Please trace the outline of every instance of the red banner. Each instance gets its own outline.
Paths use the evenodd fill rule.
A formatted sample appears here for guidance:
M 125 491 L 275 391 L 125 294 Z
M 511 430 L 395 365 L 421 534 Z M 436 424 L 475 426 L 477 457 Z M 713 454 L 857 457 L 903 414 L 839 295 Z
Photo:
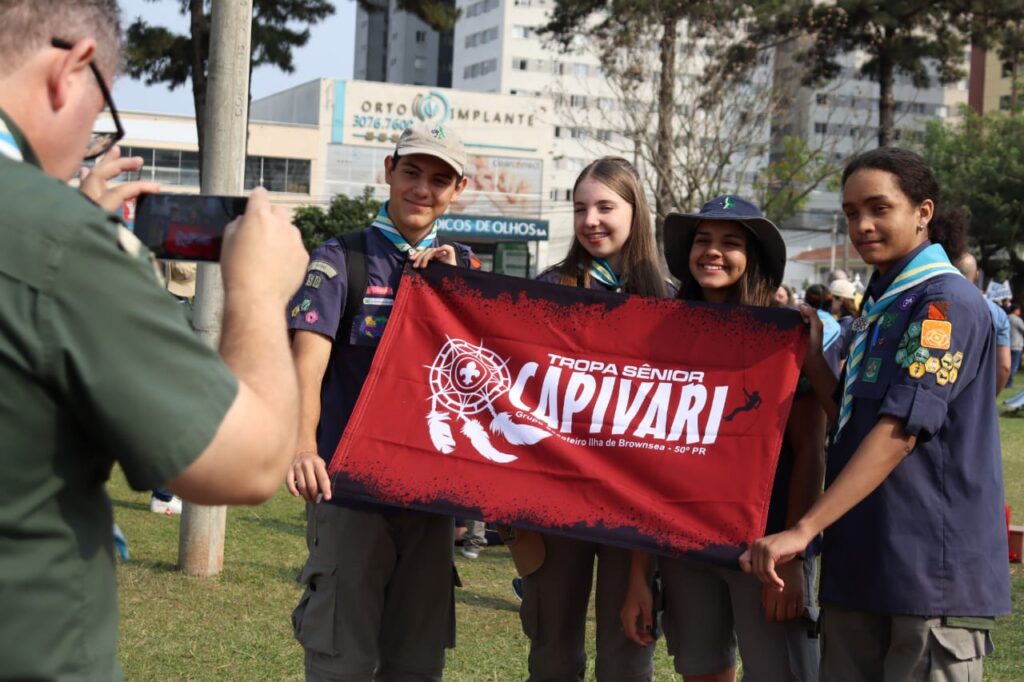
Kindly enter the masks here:
M 663 553 L 694 553 L 727 562 L 763 533 L 774 472 L 807 338 L 796 311 L 651 299 L 536 282 L 433 264 L 424 271 L 406 271 L 372 369 L 330 467 L 336 496 L 369 500 L 554 531 L 580 538 Z

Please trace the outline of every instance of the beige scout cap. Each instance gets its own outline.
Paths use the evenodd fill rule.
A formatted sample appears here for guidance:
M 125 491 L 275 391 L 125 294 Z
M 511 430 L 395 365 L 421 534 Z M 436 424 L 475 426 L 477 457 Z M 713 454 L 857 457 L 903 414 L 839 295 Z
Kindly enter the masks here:
M 195 294 L 197 266 L 196 263 L 187 262 L 167 261 L 167 288 L 169 292 L 176 296 L 184 298 L 192 298 Z
M 416 123 L 403 131 L 396 145 L 395 152 L 399 157 L 414 154 L 423 154 L 433 156 L 440 159 L 449 165 L 461 176 L 466 162 L 466 151 L 461 138 L 452 128 L 441 125 L 428 125 L 424 123 Z

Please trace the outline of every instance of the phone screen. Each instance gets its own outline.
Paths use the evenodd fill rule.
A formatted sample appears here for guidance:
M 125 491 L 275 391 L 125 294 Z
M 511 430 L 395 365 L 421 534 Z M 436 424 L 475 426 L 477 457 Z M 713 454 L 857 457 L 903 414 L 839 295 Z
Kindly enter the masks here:
M 243 197 L 157 193 L 140 195 L 137 200 L 134 224 L 134 234 L 160 259 L 169 259 L 203 261 L 219 261 L 224 230 L 227 224 L 245 212 L 247 199 Z

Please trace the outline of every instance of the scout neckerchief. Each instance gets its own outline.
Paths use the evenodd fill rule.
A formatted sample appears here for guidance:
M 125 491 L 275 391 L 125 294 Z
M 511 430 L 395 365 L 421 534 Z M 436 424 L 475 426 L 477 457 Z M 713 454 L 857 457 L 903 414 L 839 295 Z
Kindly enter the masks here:
M 438 230 L 436 220 L 431 226 L 429 233 L 415 246 L 410 244 L 394 225 L 387 212 L 388 202 L 385 202 L 381 207 L 377 216 L 372 224 L 392 243 L 399 252 L 408 255 L 419 252 L 433 245 L 437 237 Z
M 25 160 L 14 136 L 10 131 L 5 121 L 0 116 L 0 155 L 7 157 L 16 161 L 22 161 Z
M 901 294 L 935 277 L 947 274 L 960 275 L 959 271 L 952 266 L 942 246 L 938 244 L 933 244 L 920 252 L 891 283 L 878 301 L 870 298 L 865 302 L 862 314 L 852 325 L 855 335 L 850 348 L 838 420 L 836 437 L 851 417 L 853 399 L 851 389 L 858 379 L 867 343 L 868 333 L 871 326 Z
M 621 283 L 619 278 L 609 263 L 604 259 L 594 257 L 588 271 L 590 276 L 605 285 L 610 287 L 617 292 L 621 289 Z

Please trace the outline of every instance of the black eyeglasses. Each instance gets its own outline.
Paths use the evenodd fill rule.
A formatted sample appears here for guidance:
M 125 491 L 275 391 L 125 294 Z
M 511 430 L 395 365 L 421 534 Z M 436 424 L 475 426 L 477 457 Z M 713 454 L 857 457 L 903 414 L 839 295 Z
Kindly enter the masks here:
M 90 61 L 89 66 L 97 82 L 116 129 L 112 132 L 93 132 L 85 150 L 84 160 L 94 159 L 106 153 L 120 140 L 126 135 L 108 88 L 98 68 L 94 63 Z M 54 37 L 50 42 L 54 48 L 69 50 L 74 46 L 70 43 Z

